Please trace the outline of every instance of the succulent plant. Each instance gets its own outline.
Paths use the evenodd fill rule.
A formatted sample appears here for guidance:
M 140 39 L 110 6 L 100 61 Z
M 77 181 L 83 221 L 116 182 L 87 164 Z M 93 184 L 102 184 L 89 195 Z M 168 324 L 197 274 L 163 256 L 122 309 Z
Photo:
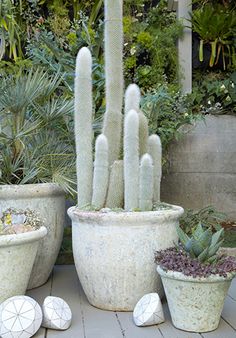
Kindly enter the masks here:
M 231 272 L 234 276 L 236 273 L 236 259 L 235 257 L 220 255 L 217 252 L 223 242 L 224 232 L 223 228 L 214 233 L 212 233 L 211 229 L 199 223 L 190 238 L 178 225 L 177 228 L 177 232 L 180 240 L 180 244 L 163 250 L 157 251 L 155 254 L 155 261 L 164 271 L 171 271 L 180 272 L 187 276 L 198 277 L 208 277 L 211 275 L 219 275 L 225 277 Z
M 8 208 L 7 210 L 1 211 L 0 209 L 0 235 L 16 234 L 35 230 L 39 229 L 43 224 L 43 221 L 35 210 L 26 209 L 24 210 L 12 208 Z
M 224 230 L 223 228 L 219 230 L 213 234 L 210 228 L 205 228 L 200 222 L 190 238 L 178 225 L 177 228 L 177 232 L 182 246 L 185 251 L 189 253 L 191 258 L 196 258 L 198 261 L 206 263 L 212 263 L 218 260 L 217 252 L 223 242 L 223 238 Z
M 75 93 L 75 131 L 77 166 L 78 207 L 82 209 L 92 206 L 97 210 L 104 207 L 113 208 L 123 208 L 128 211 L 138 209 L 144 211 L 153 210 L 153 205 L 160 201 L 161 159 L 161 142 L 157 135 L 148 136 L 148 121 L 140 109 L 140 91 L 137 85 L 132 84 L 126 89 L 125 100 L 123 133 L 122 129 L 123 81 L 122 53 L 123 43 L 122 11 L 123 0 L 105 0 L 105 58 L 106 92 L 106 111 L 104 116 L 102 136 L 101 134 L 95 143 L 95 159 L 93 167 L 92 160 L 92 112 L 92 58 L 89 49 L 84 47 L 79 51 L 76 62 Z M 122 161 L 120 158 L 120 153 L 124 153 Z M 123 134 L 123 143 L 121 140 Z
M 181 248 L 173 247 L 163 250 L 159 251 L 155 253 L 155 261 L 163 270 L 167 271 L 171 271 L 180 272 L 187 276 L 198 277 L 207 277 L 211 275 L 218 275 L 226 277 L 228 273 L 232 273 L 236 274 L 236 258 L 229 256 L 219 256 L 219 258 L 216 262 L 212 263 L 204 263 L 195 258 L 191 258 L 189 254 Z

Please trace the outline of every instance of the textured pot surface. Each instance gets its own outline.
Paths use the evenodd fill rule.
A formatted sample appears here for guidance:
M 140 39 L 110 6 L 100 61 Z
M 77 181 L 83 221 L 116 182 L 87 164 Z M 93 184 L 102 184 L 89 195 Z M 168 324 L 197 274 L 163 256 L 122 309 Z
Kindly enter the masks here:
M 45 237 L 47 233 L 47 229 L 44 227 L 42 227 L 38 230 L 15 235 L 6 235 L 0 236 L 0 303 L 1 303 L 10 297 L 18 295 L 24 295 L 26 291 L 28 283 L 37 252 L 40 241 Z
M 74 207 L 69 209 L 68 213 L 72 220 L 73 232 L 72 230 L 74 260 L 79 278 L 86 295 L 90 303 L 95 306 L 106 310 L 127 311 L 132 311 L 138 300 L 147 293 L 156 292 L 162 293 L 161 282 L 155 271 L 154 256 L 155 251 L 167 248 L 177 241 L 176 227 L 179 218 L 183 212 L 183 208 L 173 205 L 171 210 L 165 210 L 149 212 L 110 212 L 106 213 L 98 212 L 89 212 L 81 211 Z
M 224 303 L 225 298 L 231 282 L 235 274 L 229 274 L 227 278 L 217 275 L 212 275 L 206 278 L 198 277 L 197 278 L 186 276 L 179 272 L 169 271 L 167 272 L 163 271 L 158 265 L 157 270 L 161 277 L 165 292 L 173 324 L 176 328 L 193 332 L 206 332 L 215 330 L 219 324 L 220 318 Z
M 28 208 L 39 212 L 40 216 L 43 220 L 49 234 L 40 243 L 34 266 L 32 272 L 28 288 L 32 288 L 37 287 L 45 283 L 49 277 L 54 265 L 62 242 L 65 216 L 65 196 L 64 191 L 55 184 L 51 183 L 42 184 L 12 185 L 0 185 L 0 209 L 4 210 L 10 207 L 20 209 L 24 209 Z
M 168 173 L 163 176 L 161 190 L 161 199 L 169 203 L 178 204 L 182 205 L 184 208 L 199 209 L 208 205 L 213 205 L 219 210 L 228 214 L 229 218 L 236 220 L 236 209 L 235 209 L 236 195 L 236 117 L 227 115 L 213 116 L 208 115 L 204 121 L 198 121 L 195 126 L 189 126 L 189 132 L 178 141 L 173 143 L 169 149 L 168 162 L 169 164 Z

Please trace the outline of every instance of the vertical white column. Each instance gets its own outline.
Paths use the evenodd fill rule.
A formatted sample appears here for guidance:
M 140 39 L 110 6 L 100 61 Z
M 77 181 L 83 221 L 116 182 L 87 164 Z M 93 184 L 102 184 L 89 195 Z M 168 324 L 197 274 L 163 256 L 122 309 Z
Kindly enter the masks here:
M 177 8 L 177 17 L 183 22 L 184 26 L 184 34 L 182 38 L 178 40 L 178 50 L 180 70 L 182 74 L 181 82 L 183 94 L 192 92 L 192 32 L 191 28 L 187 28 L 186 26 L 191 26 L 191 22 L 186 21 L 191 18 L 192 2 L 191 0 L 179 0 Z

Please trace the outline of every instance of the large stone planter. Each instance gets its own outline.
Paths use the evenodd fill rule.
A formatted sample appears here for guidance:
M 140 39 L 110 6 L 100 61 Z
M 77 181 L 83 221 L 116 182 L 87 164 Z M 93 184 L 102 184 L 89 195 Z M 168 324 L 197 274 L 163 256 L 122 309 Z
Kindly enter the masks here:
M 19 209 L 24 209 L 28 208 L 37 211 L 43 220 L 48 231 L 48 234 L 43 241 L 41 241 L 38 252 L 36 257 L 28 287 L 29 289 L 37 287 L 45 283 L 49 277 L 54 265 L 62 242 L 65 216 L 65 198 L 64 191 L 55 184 L 51 183 L 44 183 L 46 184 L 12 185 L 0 185 L 0 209 L 3 210 L 12 207 Z
M 163 283 L 166 296 L 173 324 L 176 328 L 193 332 L 206 332 L 215 330 L 219 324 L 220 318 L 224 303 L 225 298 L 231 282 L 235 274 L 228 274 L 227 278 L 217 275 L 212 275 L 206 278 L 202 277 L 197 277 L 185 276 L 180 272 L 170 271 L 166 272 L 158 265 L 157 270 L 161 277 Z
M 85 293 L 90 303 L 95 306 L 102 309 L 120 311 L 132 311 L 136 303 L 144 294 L 152 292 L 161 292 L 162 287 L 161 282 L 156 273 L 156 269 L 154 261 L 154 254 L 156 250 L 161 250 L 173 245 L 177 240 L 176 226 L 179 218 L 183 212 L 183 208 L 176 206 L 172 206 L 171 210 L 165 210 L 149 212 L 110 212 L 106 213 L 98 212 L 90 212 L 80 211 L 75 207 L 69 208 L 68 213 L 72 220 L 73 253 L 76 267 L 79 278 Z
M 210 115 L 205 117 L 205 121 L 198 121 L 195 126 L 190 126 L 187 134 L 177 142 L 172 143 L 169 152 L 169 167 L 167 173 L 163 174 L 161 190 L 161 199 L 169 203 L 182 205 L 184 208 L 199 209 L 211 204 L 218 210 L 227 213 L 230 219 L 236 220 L 236 207 L 235 209 L 236 198 L 236 117 L 227 115 L 217 116 Z
M 1 235 L 0 238 L 0 304 L 8 298 L 13 296 L 25 294 L 35 259 L 40 241 L 45 237 L 47 233 L 47 229 L 45 227 L 41 227 L 40 229 L 33 231 L 20 234 L 6 235 Z

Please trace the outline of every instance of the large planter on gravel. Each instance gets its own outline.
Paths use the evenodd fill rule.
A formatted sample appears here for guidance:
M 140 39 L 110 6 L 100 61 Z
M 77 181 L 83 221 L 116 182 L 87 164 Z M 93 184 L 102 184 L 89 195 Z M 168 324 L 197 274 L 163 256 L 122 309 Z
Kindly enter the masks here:
M 185 276 L 183 273 L 174 271 L 165 271 L 159 266 L 157 266 L 157 271 L 161 277 L 165 292 L 173 324 L 176 328 L 187 331 L 196 332 L 206 332 L 215 330 L 218 326 L 226 295 L 235 273 L 229 273 L 227 277 L 216 275 L 212 275 L 208 277 L 199 277 Z
M 101 309 L 117 311 L 132 311 L 136 303 L 144 294 L 152 292 L 162 292 L 161 282 L 156 273 L 156 267 L 154 261 L 154 252 L 168 247 L 177 241 L 176 227 L 179 218 L 183 212 L 183 208 L 176 206 L 170 206 L 170 208 L 158 211 L 144 212 L 95 212 L 81 211 L 75 207 L 69 208 L 68 213 L 72 220 L 73 254 L 78 275 L 86 296 L 91 304 Z
M 47 230 L 44 226 L 39 229 L 32 231 L 19 234 L 3 235 L 0 236 L 0 304 L 8 298 L 13 296 L 25 294 L 35 259 L 40 242 L 47 235 Z
M 55 184 L 51 183 L 45 183 L 41 184 L 13 185 L 0 185 L 0 209 L 4 210 L 11 207 L 18 209 L 30 209 L 39 212 L 41 219 L 43 220 L 48 231 L 48 235 L 41 241 L 32 271 L 28 287 L 29 289 L 37 287 L 45 283 L 49 277 L 54 265 L 62 242 L 64 225 L 65 211 L 65 196 L 64 191 Z
M 172 144 L 169 150 L 169 167 L 166 174 L 162 178 L 162 184 L 161 199 L 169 203 L 178 204 L 186 208 L 199 209 L 208 205 L 213 205 L 218 209 L 228 214 L 231 219 L 236 219 L 236 210 L 235 206 L 236 194 L 236 117 L 227 115 L 216 116 L 210 115 L 205 117 L 205 121 L 198 121 L 195 126 L 190 126 L 188 132 L 178 141 Z

